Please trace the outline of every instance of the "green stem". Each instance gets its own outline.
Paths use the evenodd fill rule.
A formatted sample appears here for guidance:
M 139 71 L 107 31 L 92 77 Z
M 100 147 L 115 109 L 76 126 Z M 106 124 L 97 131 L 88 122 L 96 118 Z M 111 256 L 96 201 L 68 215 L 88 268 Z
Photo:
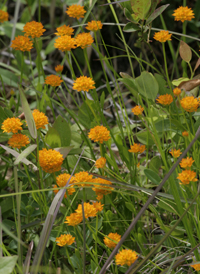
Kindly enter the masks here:
M 166 75 L 167 77 L 167 81 L 171 92 L 172 94 L 172 88 L 168 73 L 167 63 L 166 54 L 165 48 L 165 44 L 163 41 L 162 45 L 164 58 L 165 70 Z

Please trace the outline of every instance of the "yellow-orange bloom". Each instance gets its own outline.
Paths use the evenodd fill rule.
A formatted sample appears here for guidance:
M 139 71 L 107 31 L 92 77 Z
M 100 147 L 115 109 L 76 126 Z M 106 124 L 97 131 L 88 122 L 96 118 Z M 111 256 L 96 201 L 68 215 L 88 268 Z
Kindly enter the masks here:
M 109 233 L 108 236 L 105 236 L 103 242 L 104 240 L 105 245 L 109 248 L 111 249 L 115 248 L 117 244 L 121 239 L 121 235 L 120 235 L 117 233 Z
M 172 150 L 168 152 L 175 158 L 178 158 L 182 153 L 179 148 L 177 151 L 176 149 L 172 149 Z
M 179 165 L 183 168 L 186 169 L 191 167 L 194 161 L 192 157 L 186 157 L 188 158 L 183 158 Z
M 68 216 L 66 217 L 66 221 L 63 223 L 66 223 L 70 226 L 75 226 L 82 222 L 83 218 L 82 215 L 75 213 L 71 213 L 70 216 Z
M 97 212 L 101 212 L 103 209 L 104 204 L 101 204 L 101 202 L 92 202 L 93 205 Z
M 101 22 L 102 21 L 96 21 L 92 20 L 91 22 L 88 22 L 88 26 L 87 24 L 86 29 L 92 31 L 96 31 L 102 29 L 103 25 Z
M 57 31 L 55 34 L 58 36 L 68 35 L 69 36 L 73 35 L 74 29 L 69 26 L 64 25 L 60 27 L 59 27 L 56 29 Z
M 200 103 L 197 98 L 194 98 L 193 96 L 190 96 L 183 98 L 180 102 L 183 109 L 188 112 L 193 112 L 197 111 L 198 107 L 199 107 L 199 103 Z
M 103 195 L 106 195 L 111 193 L 114 188 L 113 188 L 109 186 L 106 185 L 111 185 L 113 184 L 109 181 L 101 178 L 95 178 L 94 180 L 93 178 L 94 188 L 91 189 L 96 193 L 97 197 L 97 200 L 101 200 L 103 197 Z
M 175 17 L 175 21 L 179 21 L 183 22 L 187 20 L 187 21 L 191 21 L 194 17 L 195 19 L 193 11 L 192 12 L 191 8 L 180 6 L 178 9 L 174 10 L 174 14 L 171 14 Z
M 155 33 L 153 38 L 158 41 L 161 42 L 171 41 L 171 36 L 173 35 L 168 33 L 170 32 L 163 30 L 159 32 L 157 32 Z
M 97 160 L 96 160 L 95 164 L 96 168 L 103 168 L 105 166 L 106 162 L 106 158 L 105 157 L 101 157 Z
M 56 177 L 56 182 L 59 187 L 64 187 L 68 181 L 71 175 L 66 173 L 62 174 L 60 174 L 60 175 Z M 74 177 L 72 176 L 70 180 L 69 185 L 67 188 L 67 191 L 68 195 L 72 195 L 75 192 L 75 188 L 73 188 L 72 183 L 73 185 L 76 181 Z
M 132 145 L 130 150 L 128 150 L 129 152 L 136 153 L 143 153 L 145 151 L 146 147 L 145 145 L 141 145 L 141 144 L 134 143 L 134 145 Z
M 61 153 L 55 150 L 51 149 L 47 150 L 48 149 L 44 148 L 43 149 L 39 151 L 39 163 L 41 167 L 44 171 L 48 173 L 52 173 L 60 170 L 64 159 Z
M 106 127 L 102 126 L 97 126 L 93 128 L 89 131 L 88 137 L 95 142 L 100 142 L 101 144 L 105 141 L 107 141 L 111 138 L 110 136 L 110 132 Z
M 83 49 L 91 45 L 94 41 L 94 40 L 90 33 L 81 33 L 77 35 L 75 39 L 77 47 L 79 47 L 79 46 Z
M 196 271 L 200 271 L 200 264 L 194 264 L 189 266 L 193 267 Z
M 189 135 L 190 134 L 186 131 L 182 132 L 182 134 L 183 137 L 188 137 Z
M 136 115 L 141 115 L 144 109 L 143 107 L 142 109 L 142 107 L 138 105 L 136 106 L 135 107 L 131 109 L 135 116 Z
M 181 93 L 181 89 L 177 87 L 173 89 L 173 93 L 175 96 L 179 96 Z
M 90 186 L 90 184 L 82 184 L 84 183 L 82 182 L 85 182 L 90 183 L 88 182 L 93 182 L 93 176 L 91 175 L 89 175 L 89 173 L 84 171 L 82 172 L 76 173 L 74 176 L 74 183 L 76 183 L 76 185 L 81 186 Z M 78 183 L 82 183 L 81 185 Z
M 19 50 L 24 52 L 25 51 L 30 51 L 33 47 L 33 42 L 28 38 L 30 37 L 22 36 L 18 36 L 17 38 L 16 36 L 14 40 L 12 40 L 11 48 L 16 49 L 14 50 Z
M 45 125 L 49 124 L 48 123 L 48 117 L 42 112 L 41 112 L 37 109 L 36 109 L 32 112 L 36 127 L 37 131 L 40 127 L 41 128 L 45 129 Z
M 92 78 L 85 76 L 80 76 L 80 77 L 76 79 L 73 85 L 73 89 L 78 91 L 78 92 L 82 91 L 86 91 L 87 92 L 91 89 L 95 89 L 95 83 L 92 79 Z
M 20 149 L 20 148 L 25 146 L 29 144 L 30 142 L 28 137 L 27 136 L 20 133 L 16 134 L 14 134 L 8 141 L 9 146 L 11 146 L 11 147 Z
M 52 86 L 53 87 L 59 86 L 63 81 L 60 77 L 61 76 L 54 75 L 50 75 L 45 78 L 45 83 Z
M 68 35 L 64 35 L 60 37 L 59 37 L 55 40 L 54 47 L 59 49 L 60 50 L 64 52 L 65 51 L 71 51 L 71 49 L 75 49 L 76 47 L 76 43 L 74 38 L 72 38 Z
M 173 102 L 173 98 L 171 94 L 164 94 L 166 95 L 161 95 L 157 98 L 159 99 L 156 99 L 157 102 L 163 105 L 169 105 Z
M 56 238 L 57 245 L 60 246 L 71 245 L 75 242 L 75 238 L 74 236 L 73 238 L 71 234 L 62 234 L 61 236 Z
M 191 170 L 183 170 L 182 173 L 179 173 L 177 179 L 178 179 L 182 182 L 179 184 L 183 184 L 185 185 L 191 183 L 189 182 L 193 182 L 198 181 L 196 177 L 195 179 L 196 176 L 196 172 L 195 172 Z
M 84 203 L 84 215 L 86 219 L 90 217 L 94 217 L 96 216 L 98 211 L 97 210 L 94 206 L 94 205 L 89 204 L 91 203 Z M 82 204 L 79 204 L 77 209 L 75 210 L 77 214 L 81 215 L 82 217 L 83 215 L 82 208 Z
M 84 7 L 79 5 L 74 4 L 74 5 L 69 6 L 67 9 L 66 13 L 67 13 L 69 17 L 72 17 L 77 19 L 84 18 L 84 14 L 87 12 L 84 10 Z
M 0 23 L 2 23 L 6 21 L 8 21 L 8 17 L 9 17 L 8 13 L 6 11 L 0 10 Z
M 124 250 L 120 251 L 119 252 L 115 257 L 116 264 L 119 265 L 123 266 L 124 265 L 130 266 L 131 265 L 135 262 L 138 257 L 137 253 L 136 252 L 131 250 L 123 249 Z
M 59 72 L 62 73 L 63 69 L 63 65 L 58 65 L 55 67 L 55 71 L 59 73 Z
M 19 118 L 7 118 L 7 119 L 3 121 L 1 128 L 4 131 L 2 132 L 12 133 L 16 133 L 20 130 L 22 130 L 22 124 Z
M 30 22 L 26 23 L 23 29 L 23 32 L 25 32 L 25 36 L 31 36 L 32 38 L 36 38 L 37 36 L 37 38 L 41 37 L 46 30 L 45 28 L 44 30 L 44 27 L 41 22 L 31 21 L 33 22 Z

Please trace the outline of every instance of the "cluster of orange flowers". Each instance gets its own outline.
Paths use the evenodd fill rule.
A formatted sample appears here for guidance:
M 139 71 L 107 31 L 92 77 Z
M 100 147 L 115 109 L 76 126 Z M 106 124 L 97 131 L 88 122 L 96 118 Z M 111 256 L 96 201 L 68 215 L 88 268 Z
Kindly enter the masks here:
M 128 150 L 129 152 L 134 153 L 143 153 L 145 151 L 146 147 L 145 145 L 141 145 L 141 144 L 134 143 L 134 145 L 132 145 L 130 150 Z
M 138 105 L 136 106 L 135 107 L 131 109 L 135 116 L 136 115 L 141 115 L 144 109 L 143 107 L 142 109 L 142 107 Z
M 61 236 L 56 238 L 57 245 L 60 246 L 72 245 L 75 241 L 75 237 L 72 237 L 71 234 L 62 234 Z
M 9 16 L 7 12 L 3 10 L 0 10 L 0 23 L 2 23 L 9 20 L 8 19 Z
M 96 159 L 95 166 L 97 168 L 104 168 L 104 167 L 106 163 L 106 158 L 104 157 L 100 157 L 97 161 Z
M 178 175 L 177 179 L 178 179 L 182 182 L 179 184 L 183 184 L 185 185 L 191 183 L 189 182 L 193 182 L 198 181 L 196 177 L 196 172 L 192 171 L 191 168 L 192 165 L 194 161 L 192 157 L 188 157 L 183 159 L 182 160 L 180 163 L 181 168 L 186 169 L 184 170 L 180 173 Z

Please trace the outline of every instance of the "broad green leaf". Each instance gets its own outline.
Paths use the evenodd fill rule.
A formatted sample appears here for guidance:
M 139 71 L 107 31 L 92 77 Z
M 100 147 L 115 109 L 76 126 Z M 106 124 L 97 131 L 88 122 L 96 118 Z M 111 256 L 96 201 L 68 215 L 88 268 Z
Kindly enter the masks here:
M 125 206 L 128 207 L 126 208 L 132 212 L 136 212 L 134 211 L 136 210 L 133 204 L 129 202 L 125 202 Z
M 171 130 L 177 132 L 178 130 L 183 131 L 184 131 L 184 127 L 176 120 L 163 119 L 165 120 L 161 120 L 155 123 L 155 127 L 157 131 L 158 132 L 162 132 Z
M 52 148 L 61 147 L 61 140 L 60 136 L 58 132 L 55 128 L 51 127 L 49 127 L 49 129 L 45 137 L 45 142 Z
M 157 185 L 160 183 L 161 179 L 158 174 L 153 171 L 154 170 L 149 169 L 145 169 L 144 172 L 147 178 L 153 183 Z
M 152 145 L 155 143 L 153 138 L 150 134 L 150 133 L 145 130 L 143 130 L 138 133 L 136 135 L 137 138 L 140 143 L 147 145 L 147 144 L 151 146 Z
M 147 17 L 148 19 L 150 15 L 155 11 L 156 7 L 161 1 L 162 0 L 151 0 L 151 6 L 147 15 Z
M 138 20 L 138 19 L 142 20 L 146 19 L 146 15 L 147 15 L 151 6 L 151 0 L 130 0 L 131 6 L 134 13 L 133 18 L 134 20 Z
M 135 79 L 135 83 L 138 89 L 138 92 L 146 98 L 150 99 L 154 101 L 155 101 L 157 95 L 159 90 L 159 87 L 157 82 L 155 78 L 151 73 L 145 71 L 143 72 L 142 72 L 140 76 Z
M 134 32 L 140 30 L 142 29 L 137 25 L 134 23 L 131 22 L 127 23 L 123 29 L 124 32 Z
M 19 80 L 19 79 L 15 74 L 8 70 L 0 68 L 0 74 L 3 81 L 3 84 L 6 85 L 18 88 Z M 1 79 L 0 81 L 1 83 Z
M 31 145 L 28 147 L 20 154 L 19 155 L 16 159 L 14 163 L 14 165 L 17 165 L 25 158 L 33 151 L 34 151 L 37 146 L 38 145 L 35 144 Z
M 164 5 L 156 9 L 148 18 L 146 22 L 147 26 L 149 24 L 156 18 L 161 14 L 162 14 L 162 12 L 171 4 L 168 4 Z
M 1 257 L 0 260 L 0 272 L 3 274 L 3 273 L 5 274 L 9 274 L 13 272 L 11 271 L 13 271 L 17 261 L 18 257 L 19 256 L 11 256 L 7 257 Z
M 23 111 L 24 111 L 25 118 L 28 126 L 29 131 L 32 137 L 35 139 L 37 138 L 37 131 L 34 120 L 33 116 L 28 103 L 26 97 L 24 93 L 21 89 L 19 89 L 21 102 Z
M 181 57 L 185 62 L 189 63 L 191 60 L 192 56 L 192 52 L 190 48 L 184 41 L 180 41 L 180 45 L 179 52 Z
M 133 96 L 137 98 L 138 96 L 138 89 L 135 83 L 135 80 L 134 79 L 130 77 L 125 77 L 127 78 L 118 78 L 118 81 L 122 82 L 130 91 L 133 95 Z M 123 75 L 124 76 L 125 76 L 124 72 Z
M 128 20 L 132 22 L 134 21 L 134 20 L 130 11 L 126 8 L 124 8 L 124 14 L 127 19 Z
M 190 79 L 188 78 L 182 77 L 178 79 L 174 79 L 172 82 L 172 84 L 175 86 L 179 86 L 183 81 L 187 81 Z
M 59 115 L 53 125 L 53 127 L 58 133 L 60 138 L 61 144 L 62 147 L 66 147 L 70 145 L 71 141 L 71 130 L 68 122 L 63 118 Z
M 158 156 L 153 157 L 150 161 L 149 166 L 149 168 L 155 172 L 159 173 L 158 172 L 162 162 L 161 161 L 160 157 Z
M 163 76 L 159 74 L 154 74 L 154 76 L 158 84 L 159 88 L 159 95 L 171 94 L 171 93 L 170 89 L 166 87 L 167 85 L 165 80 Z
M 171 212 L 178 215 L 176 206 L 173 202 L 163 199 L 164 200 L 160 200 L 158 204 L 158 206 L 165 210 L 169 212 Z

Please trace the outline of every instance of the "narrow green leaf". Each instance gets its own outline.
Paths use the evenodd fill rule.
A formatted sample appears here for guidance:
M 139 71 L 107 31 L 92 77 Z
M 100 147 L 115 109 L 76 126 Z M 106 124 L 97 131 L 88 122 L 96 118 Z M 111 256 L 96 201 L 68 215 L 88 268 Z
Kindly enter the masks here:
M 164 5 L 156 9 L 148 18 L 146 22 L 147 26 L 149 24 L 156 18 L 161 14 L 162 14 L 162 12 L 171 4 L 168 4 Z
M 127 23 L 123 29 L 124 32 L 134 32 L 140 30 L 141 28 L 137 25 L 131 22 L 130 22 L 128 23 Z
M 37 146 L 38 145 L 34 144 L 28 147 L 20 154 L 19 155 L 16 159 L 14 163 L 14 165 L 17 165 L 25 158 L 33 151 L 34 151 Z
M 144 172 L 146 176 L 151 182 L 156 184 L 157 185 L 160 183 L 161 179 L 158 174 L 153 171 L 154 170 L 149 169 L 145 169 Z

